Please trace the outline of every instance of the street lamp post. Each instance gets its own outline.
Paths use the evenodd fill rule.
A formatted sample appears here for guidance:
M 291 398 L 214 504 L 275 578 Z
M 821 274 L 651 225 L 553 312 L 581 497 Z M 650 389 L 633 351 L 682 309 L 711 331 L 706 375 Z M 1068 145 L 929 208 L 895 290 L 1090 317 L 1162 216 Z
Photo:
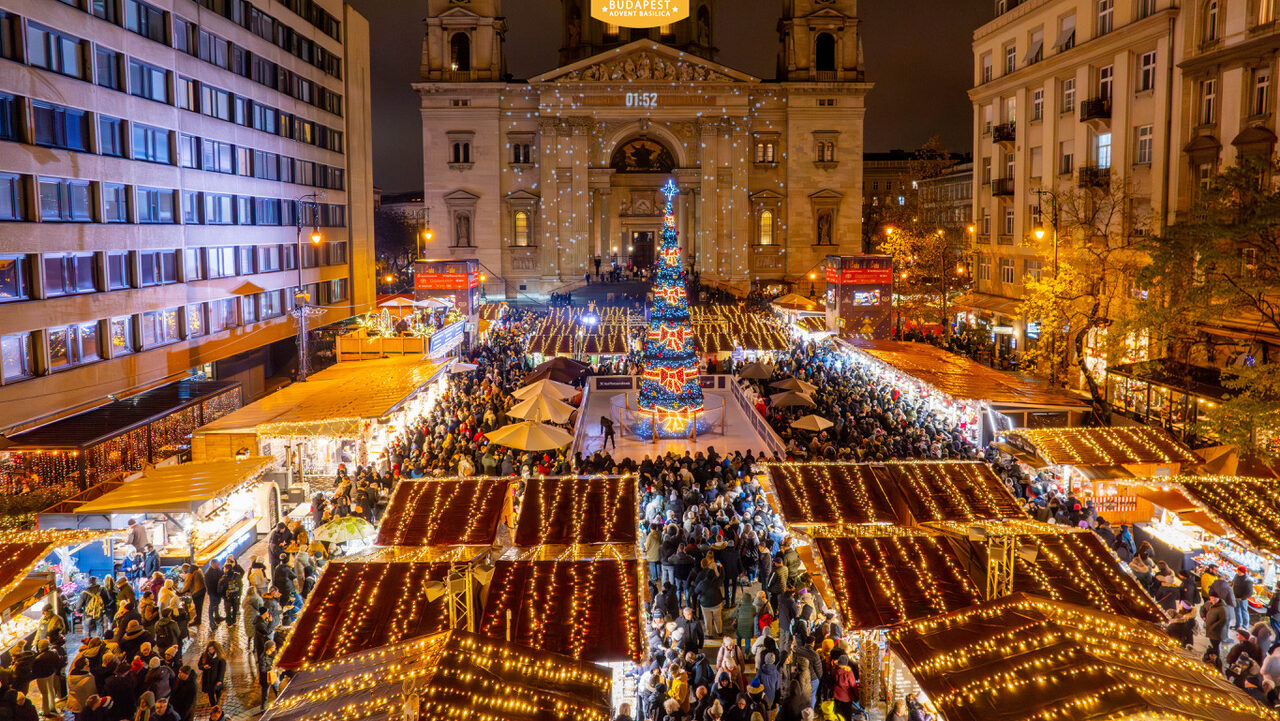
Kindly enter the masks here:
M 1054 299 L 1056 303 L 1058 272 L 1059 274 L 1058 251 L 1058 242 L 1059 238 L 1058 225 L 1058 216 L 1055 197 L 1052 192 L 1041 189 L 1032 190 L 1037 196 L 1038 205 L 1042 204 L 1044 195 L 1049 195 L 1052 227 L 1053 275 L 1055 283 L 1053 287 Z M 1056 328 L 1050 336 L 1051 384 L 1056 386 L 1057 380 L 1058 359 L 1056 353 L 1056 341 L 1058 333 Z M 1034 230 L 1037 240 L 1042 240 L 1046 232 L 1043 227 Z
M 898 278 L 897 274 L 898 270 L 896 266 L 896 256 L 893 256 L 895 266 L 890 270 L 893 275 L 893 280 L 891 284 L 891 300 L 893 304 L 896 327 L 896 333 L 898 340 L 902 340 L 901 320 L 901 316 L 899 300 L 899 294 L 895 291 Z M 896 230 L 892 227 L 886 227 L 884 231 L 887 241 L 892 235 Z M 902 279 L 905 280 L 906 273 L 905 268 L 902 273 Z
M 297 255 L 296 262 L 298 281 L 297 291 L 295 297 L 295 311 L 298 317 L 299 331 L 298 341 L 299 357 L 298 382 L 306 381 L 308 360 L 307 343 L 308 336 L 307 317 L 310 311 L 310 295 L 306 292 L 302 274 L 303 264 L 302 208 L 309 205 L 313 212 L 313 228 L 309 238 L 313 246 L 319 246 L 323 239 L 318 227 L 319 214 L 317 202 L 323 195 L 311 192 L 294 200 L 294 214 L 297 237 Z
M 945 244 L 945 235 L 943 229 L 938 229 L 937 233 L 939 241 L 942 246 L 940 275 L 941 289 L 941 321 L 943 328 L 943 337 L 944 341 L 950 336 L 950 327 L 947 314 L 947 280 L 949 261 L 949 251 Z

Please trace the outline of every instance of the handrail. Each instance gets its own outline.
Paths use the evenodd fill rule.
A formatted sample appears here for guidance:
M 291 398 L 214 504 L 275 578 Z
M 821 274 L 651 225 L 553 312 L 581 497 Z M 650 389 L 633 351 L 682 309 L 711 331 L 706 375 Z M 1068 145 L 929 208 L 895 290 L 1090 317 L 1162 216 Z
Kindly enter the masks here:
M 733 390 L 733 394 L 742 409 L 752 424 L 758 435 L 764 442 L 771 452 L 776 453 L 782 458 L 786 458 L 786 448 L 781 439 L 767 422 L 748 401 L 739 384 L 739 376 L 732 375 L 733 382 L 729 383 Z

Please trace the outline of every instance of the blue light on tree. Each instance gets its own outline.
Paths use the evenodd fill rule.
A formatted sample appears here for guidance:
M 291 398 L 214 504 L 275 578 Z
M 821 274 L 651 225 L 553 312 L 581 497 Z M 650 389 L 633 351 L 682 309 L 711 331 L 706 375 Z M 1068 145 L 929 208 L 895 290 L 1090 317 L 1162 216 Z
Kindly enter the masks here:
M 664 227 L 653 273 L 653 298 L 649 315 L 649 327 L 644 351 L 645 370 L 638 402 L 639 408 L 652 417 L 656 434 L 662 437 L 684 437 L 694 429 L 699 415 L 704 409 L 704 400 L 699 378 L 699 364 L 689 313 L 685 270 L 682 263 L 673 209 L 673 197 L 680 192 L 672 179 L 661 188 L 667 199 L 664 215 Z

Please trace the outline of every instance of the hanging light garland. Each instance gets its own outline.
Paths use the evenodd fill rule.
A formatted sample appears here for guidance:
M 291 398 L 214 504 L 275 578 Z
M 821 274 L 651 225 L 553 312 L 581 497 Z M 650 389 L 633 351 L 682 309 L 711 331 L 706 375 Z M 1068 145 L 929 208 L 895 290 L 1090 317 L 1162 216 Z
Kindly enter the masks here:
M 1052 465 L 1112 466 L 1130 464 L 1163 463 L 1193 464 L 1201 462 L 1197 456 L 1162 430 L 1146 426 L 1114 427 L 1022 429 L 1004 432 L 1005 436 L 1029 444 L 1044 461 Z

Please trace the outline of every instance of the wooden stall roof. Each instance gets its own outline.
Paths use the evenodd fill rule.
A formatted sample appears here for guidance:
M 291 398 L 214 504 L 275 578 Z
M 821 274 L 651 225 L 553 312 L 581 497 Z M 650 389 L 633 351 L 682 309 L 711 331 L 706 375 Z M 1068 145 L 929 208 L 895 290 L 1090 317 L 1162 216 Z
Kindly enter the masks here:
M 0 532 L 0 598 L 7 599 L 23 585 L 29 573 L 56 549 L 122 536 L 122 532 L 106 530 L 29 530 Z
M 853 348 L 956 399 L 982 401 L 998 406 L 1013 406 L 1062 409 L 1083 411 L 1089 409 L 1086 403 L 1043 384 L 1012 373 L 997 370 L 981 364 L 965 356 L 954 354 L 930 344 L 900 341 L 855 339 L 848 341 Z
M 147 391 L 126 399 L 112 402 L 89 411 L 77 414 L 11 437 L 0 442 L 0 450 L 11 451 L 48 450 L 52 449 L 83 450 L 133 429 L 139 428 L 179 410 L 218 396 L 239 387 L 239 382 L 184 380 Z
M 618 476 L 575 476 L 531 478 L 526 482 L 514 539 L 517 546 L 534 546 L 548 544 L 596 544 L 635 543 L 637 539 L 637 492 L 635 475 Z
M 77 507 L 74 513 L 148 512 L 190 513 L 206 501 L 226 495 L 242 484 L 253 480 L 269 468 L 273 461 L 271 457 L 256 456 L 241 459 L 182 464 L 154 467 L 141 476 Z
M 302 669 L 262 718 L 266 721 L 379 721 L 391 718 L 426 721 L 445 718 L 467 721 L 481 721 L 500 717 L 514 721 L 561 721 L 566 718 L 606 721 L 610 718 L 611 677 L 607 670 L 553 653 L 541 652 L 461 631 L 448 631 L 419 637 L 367 652 L 347 655 Z M 416 716 L 406 716 L 405 705 L 409 693 L 417 693 L 421 702 Z
M 947 721 L 1027 721 L 1050 718 L 1066 721 L 1095 721 L 1144 718 L 1237 721 L 1280 718 L 1224 679 L 1220 671 L 1199 660 L 1156 627 L 1128 617 L 1020 593 L 995 602 L 912 623 L 889 632 L 889 649 L 905 662 L 906 667 Z
M 499 560 L 490 585 L 480 630 L 482 634 L 497 638 L 505 637 L 507 610 L 511 612 L 513 640 L 525 646 L 562 653 L 580 661 L 613 662 L 639 659 L 644 652 L 639 623 L 642 606 L 640 594 L 642 560 L 562 560 L 517 561 Z
M 497 478 L 441 479 L 422 478 L 418 479 L 402 478 L 396 485 L 379 527 L 376 543 L 383 546 L 432 546 L 462 544 L 490 544 L 495 539 L 510 480 Z
M 864 464 L 829 462 L 762 464 L 775 492 L 780 512 L 789 524 L 809 525 L 895 523 L 900 525 L 947 520 L 959 521 L 1004 518 L 1029 518 L 1016 500 L 987 464 L 974 461 L 906 461 L 880 464 Z
M 987 554 L 985 544 L 967 540 L 968 522 L 946 522 L 916 529 L 875 526 L 849 527 L 817 532 L 814 542 L 835 600 L 849 628 L 879 628 L 956 610 L 982 601 L 986 582 Z M 1117 559 L 1092 532 L 1058 528 L 1032 521 L 977 521 L 978 525 L 1017 529 L 1015 544 L 1036 549 L 1035 561 L 1015 560 L 1014 589 L 1156 622 L 1164 618 L 1158 606 L 1132 578 L 1120 570 Z
M 487 593 L 480 632 L 492 638 L 506 638 L 506 610 L 512 611 L 514 640 L 532 648 L 568 654 L 577 660 L 598 662 L 638 659 L 642 651 L 638 621 L 640 612 L 641 562 L 615 559 L 583 559 L 567 556 L 557 560 L 498 560 Z M 451 563 L 474 557 L 483 547 L 427 547 L 414 549 L 384 548 L 329 563 L 324 570 L 276 660 L 279 668 L 294 669 L 448 629 L 448 615 L 442 599 L 427 601 L 426 583 L 445 580 Z
M 442 367 L 419 357 L 397 357 L 338 363 L 309 377 L 306 382 L 292 384 L 196 430 L 196 435 L 227 432 L 282 436 L 301 435 L 357 436 L 367 422 L 386 416 L 433 379 Z
M 1226 533 L 1237 536 L 1247 545 L 1257 550 L 1280 555 L 1280 484 L 1274 479 L 1238 476 L 1200 476 L 1182 475 L 1177 477 L 1152 479 L 1161 483 L 1174 482 L 1212 518 L 1224 524 Z
M 1196 464 L 1201 461 L 1191 450 L 1162 429 L 1146 426 L 1022 429 L 1006 431 L 1002 434 L 1012 443 L 1033 451 L 1046 463 L 1052 465 L 1113 466 L 1140 464 Z

